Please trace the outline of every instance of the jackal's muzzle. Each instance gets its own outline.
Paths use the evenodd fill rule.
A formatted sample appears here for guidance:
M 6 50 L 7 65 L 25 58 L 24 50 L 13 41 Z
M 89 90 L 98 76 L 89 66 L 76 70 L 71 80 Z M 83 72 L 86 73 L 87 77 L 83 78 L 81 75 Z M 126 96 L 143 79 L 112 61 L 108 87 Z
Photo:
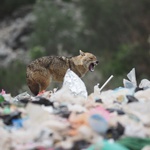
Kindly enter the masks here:
M 89 69 L 92 73 L 93 72 L 96 65 L 98 65 L 99 61 L 96 61 L 91 63 L 90 62 Z

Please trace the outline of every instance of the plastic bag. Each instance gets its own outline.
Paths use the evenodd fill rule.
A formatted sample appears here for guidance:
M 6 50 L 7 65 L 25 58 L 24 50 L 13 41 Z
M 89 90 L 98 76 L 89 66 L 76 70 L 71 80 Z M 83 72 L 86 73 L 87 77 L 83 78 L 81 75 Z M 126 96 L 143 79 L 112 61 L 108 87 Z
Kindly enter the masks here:
M 123 79 L 123 83 L 125 88 L 136 88 L 137 86 L 137 84 L 135 72 L 135 68 L 133 68 L 127 75 L 127 76 L 129 80 Z
M 69 69 L 68 69 L 64 78 L 63 86 L 62 89 L 63 87 L 66 88 L 64 87 L 68 88 L 71 93 L 75 96 L 81 96 L 85 98 L 87 98 L 87 94 L 88 96 L 87 91 L 85 85 L 82 80 L 77 76 L 79 75 L 77 75 L 72 71 Z

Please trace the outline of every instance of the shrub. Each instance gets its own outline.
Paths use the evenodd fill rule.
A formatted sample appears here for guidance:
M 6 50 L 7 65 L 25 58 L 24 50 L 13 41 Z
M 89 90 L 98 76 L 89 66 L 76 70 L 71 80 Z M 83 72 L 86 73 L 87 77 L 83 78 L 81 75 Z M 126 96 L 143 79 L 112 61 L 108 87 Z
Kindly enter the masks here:
M 45 55 L 45 49 L 39 46 L 35 46 L 37 47 L 32 47 L 34 48 L 30 49 L 29 53 L 30 52 L 31 59 L 33 60 Z
M 21 62 L 17 60 L 13 62 L 12 61 L 11 65 L 8 66 L 8 68 L 1 68 L 0 75 L 0 90 L 2 89 L 6 90 L 7 93 L 12 93 L 10 94 L 14 95 L 18 94 L 19 89 L 26 83 L 26 68 L 25 64 L 21 63 Z

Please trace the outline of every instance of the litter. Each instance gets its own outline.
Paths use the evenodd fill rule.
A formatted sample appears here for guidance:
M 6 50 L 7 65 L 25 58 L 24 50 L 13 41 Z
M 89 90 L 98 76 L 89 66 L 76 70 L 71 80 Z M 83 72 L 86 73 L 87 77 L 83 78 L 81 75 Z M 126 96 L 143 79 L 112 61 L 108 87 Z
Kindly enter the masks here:
M 127 138 L 123 138 L 118 141 L 118 143 L 119 143 L 127 147 L 131 150 L 142 150 L 142 148 L 143 148 L 147 145 L 149 145 L 150 147 L 150 138 L 143 138 L 129 137 L 125 137 Z
M 78 95 L 83 97 L 86 98 L 87 98 L 87 94 L 88 96 L 86 89 L 86 88 L 83 82 L 74 72 L 69 69 L 68 69 L 64 78 L 63 87 L 61 88 L 68 88 L 72 95 L 73 94 L 74 96 L 78 96 Z
M 113 75 L 111 75 L 108 79 L 102 86 L 100 89 L 101 92 L 102 90 L 106 85 L 113 77 Z
M 111 80 L 113 76 L 110 76 L 108 80 L 99 88 L 99 84 L 95 85 L 93 93 L 88 94 L 85 86 L 82 80 L 71 70 L 67 70 L 62 87 L 61 89 L 55 89 L 52 91 L 46 91 L 37 96 L 33 96 L 25 92 L 13 97 L 8 93 L 3 90 L 0 94 L 0 149 L 7 150 L 13 149 L 18 150 L 29 150 L 33 149 L 40 150 L 84 150 L 82 149 L 93 150 L 97 149 L 102 150 L 113 150 L 111 149 L 120 150 L 148 150 L 150 146 L 150 81 L 146 79 L 141 80 L 140 84 L 137 83 L 136 78 L 135 70 L 134 68 L 127 74 L 128 80 L 123 78 L 124 87 L 119 87 L 115 89 L 111 89 L 106 91 L 103 91 L 104 86 Z

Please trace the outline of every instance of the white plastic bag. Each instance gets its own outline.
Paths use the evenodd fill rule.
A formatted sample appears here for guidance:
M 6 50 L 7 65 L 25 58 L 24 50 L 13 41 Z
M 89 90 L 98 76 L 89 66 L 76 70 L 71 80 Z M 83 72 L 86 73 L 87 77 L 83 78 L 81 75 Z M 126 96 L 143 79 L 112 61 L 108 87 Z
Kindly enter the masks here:
M 64 78 L 63 87 L 61 88 L 68 88 L 71 93 L 75 96 L 80 96 L 86 98 L 87 98 L 87 94 L 88 96 L 87 91 L 85 85 L 82 80 L 78 77 L 79 76 L 75 74 L 72 70 L 68 69 Z

